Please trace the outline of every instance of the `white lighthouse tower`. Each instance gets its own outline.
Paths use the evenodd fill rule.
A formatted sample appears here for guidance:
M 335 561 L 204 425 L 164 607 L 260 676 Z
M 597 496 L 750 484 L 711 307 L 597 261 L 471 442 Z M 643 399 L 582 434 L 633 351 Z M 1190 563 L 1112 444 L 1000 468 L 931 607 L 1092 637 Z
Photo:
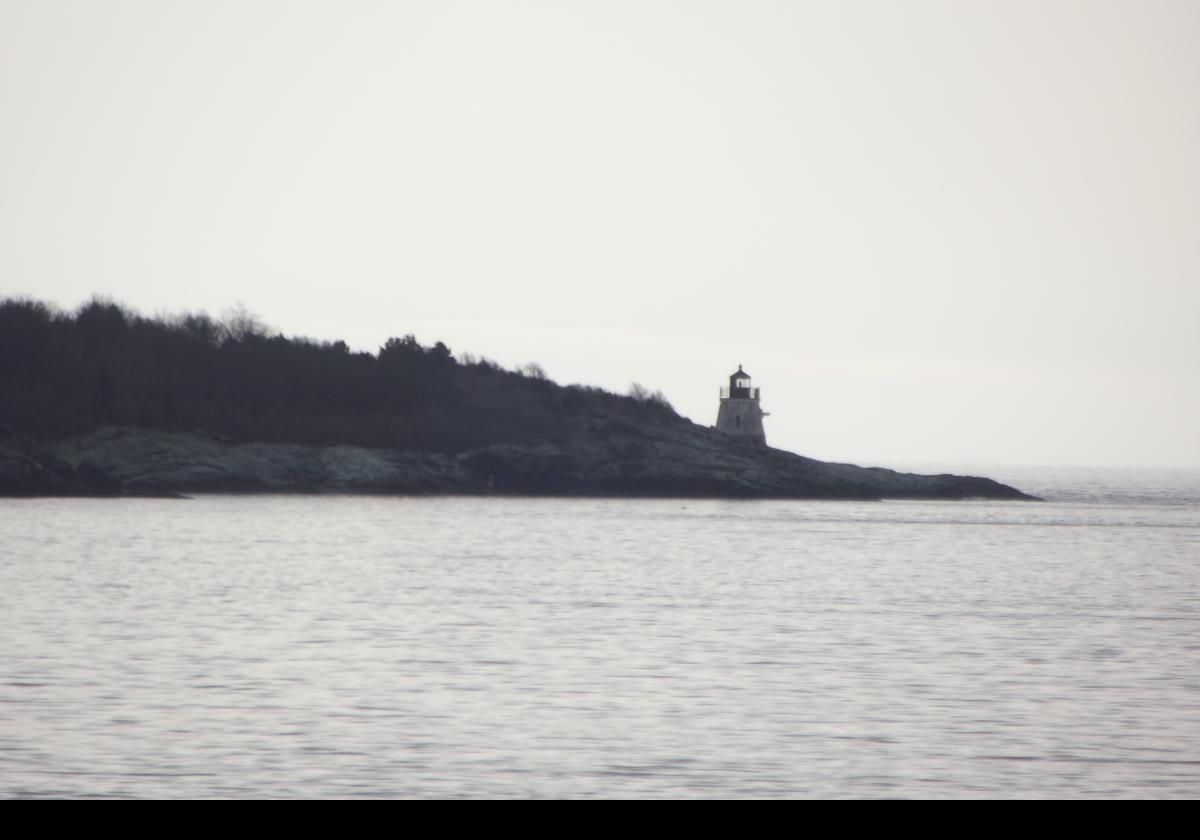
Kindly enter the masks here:
M 722 386 L 716 429 L 737 438 L 759 446 L 766 446 L 765 435 L 762 419 L 766 414 L 760 407 L 760 388 L 752 387 L 750 375 L 739 365 L 738 370 L 729 377 L 729 386 Z

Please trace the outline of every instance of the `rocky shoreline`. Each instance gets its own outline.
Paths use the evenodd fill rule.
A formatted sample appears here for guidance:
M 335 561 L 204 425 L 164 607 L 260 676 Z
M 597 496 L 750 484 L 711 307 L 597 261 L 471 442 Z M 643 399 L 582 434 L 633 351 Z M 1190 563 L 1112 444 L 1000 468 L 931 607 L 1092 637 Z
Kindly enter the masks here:
M 452 494 L 579 496 L 837 499 L 988 499 L 1033 500 L 1037 498 L 987 478 L 949 475 L 919 475 L 819 461 L 780 450 L 740 444 L 715 430 L 691 424 L 639 428 L 616 419 L 592 419 L 563 442 L 532 445 L 498 445 L 449 454 L 355 447 L 229 442 L 205 434 L 108 427 L 54 443 L 13 439 L 0 441 L 0 496 L 168 496 L 206 492 Z

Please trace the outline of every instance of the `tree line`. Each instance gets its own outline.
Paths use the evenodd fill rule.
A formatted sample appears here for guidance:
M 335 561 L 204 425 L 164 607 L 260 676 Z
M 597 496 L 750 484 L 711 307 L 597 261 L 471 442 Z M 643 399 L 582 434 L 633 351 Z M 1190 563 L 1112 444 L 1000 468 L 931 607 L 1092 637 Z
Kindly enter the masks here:
M 486 360 L 457 359 L 442 342 L 423 347 L 412 335 L 388 339 L 377 353 L 352 352 L 344 341 L 329 342 L 272 334 L 257 318 L 240 309 L 219 320 L 202 313 L 148 319 L 112 301 L 94 299 L 70 313 L 31 299 L 0 299 L 0 429 L 45 439 L 82 433 L 104 425 L 136 426 L 172 431 L 203 432 L 236 441 L 283 442 L 318 445 L 345 444 L 448 452 L 501 443 L 522 444 L 564 440 L 591 417 L 610 417 L 636 422 L 683 422 L 661 395 L 635 385 L 631 397 L 582 386 L 559 386 L 536 363 L 512 372 Z

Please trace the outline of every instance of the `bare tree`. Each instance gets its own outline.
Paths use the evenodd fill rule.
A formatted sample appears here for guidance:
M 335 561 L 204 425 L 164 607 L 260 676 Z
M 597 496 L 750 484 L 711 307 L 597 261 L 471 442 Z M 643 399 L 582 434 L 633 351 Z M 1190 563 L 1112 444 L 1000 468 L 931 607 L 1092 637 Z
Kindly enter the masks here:
M 255 314 L 250 311 L 243 303 L 237 302 L 234 306 L 227 309 L 222 313 L 222 330 L 226 338 L 236 341 L 242 341 L 248 338 L 265 336 L 269 331 L 269 327 Z
M 534 361 L 526 364 L 518 369 L 520 373 L 529 378 L 537 380 L 544 380 L 548 379 L 546 372 L 542 366 Z
M 664 407 L 673 411 L 673 408 L 664 394 L 661 390 L 653 391 L 637 382 L 633 382 L 630 386 L 628 394 L 631 398 L 641 402 L 654 404 Z

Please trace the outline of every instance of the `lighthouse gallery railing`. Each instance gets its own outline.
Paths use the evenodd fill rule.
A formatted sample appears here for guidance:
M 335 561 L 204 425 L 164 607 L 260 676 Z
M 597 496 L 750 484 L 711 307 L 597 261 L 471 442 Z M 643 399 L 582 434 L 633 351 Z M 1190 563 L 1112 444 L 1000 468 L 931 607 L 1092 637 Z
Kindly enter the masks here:
M 739 393 L 737 398 L 752 399 L 759 399 L 760 388 L 754 387 L 749 389 L 735 389 Z M 730 386 L 725 385 L 720 387 L 720 398 L 725 399 L 730 398 Z

